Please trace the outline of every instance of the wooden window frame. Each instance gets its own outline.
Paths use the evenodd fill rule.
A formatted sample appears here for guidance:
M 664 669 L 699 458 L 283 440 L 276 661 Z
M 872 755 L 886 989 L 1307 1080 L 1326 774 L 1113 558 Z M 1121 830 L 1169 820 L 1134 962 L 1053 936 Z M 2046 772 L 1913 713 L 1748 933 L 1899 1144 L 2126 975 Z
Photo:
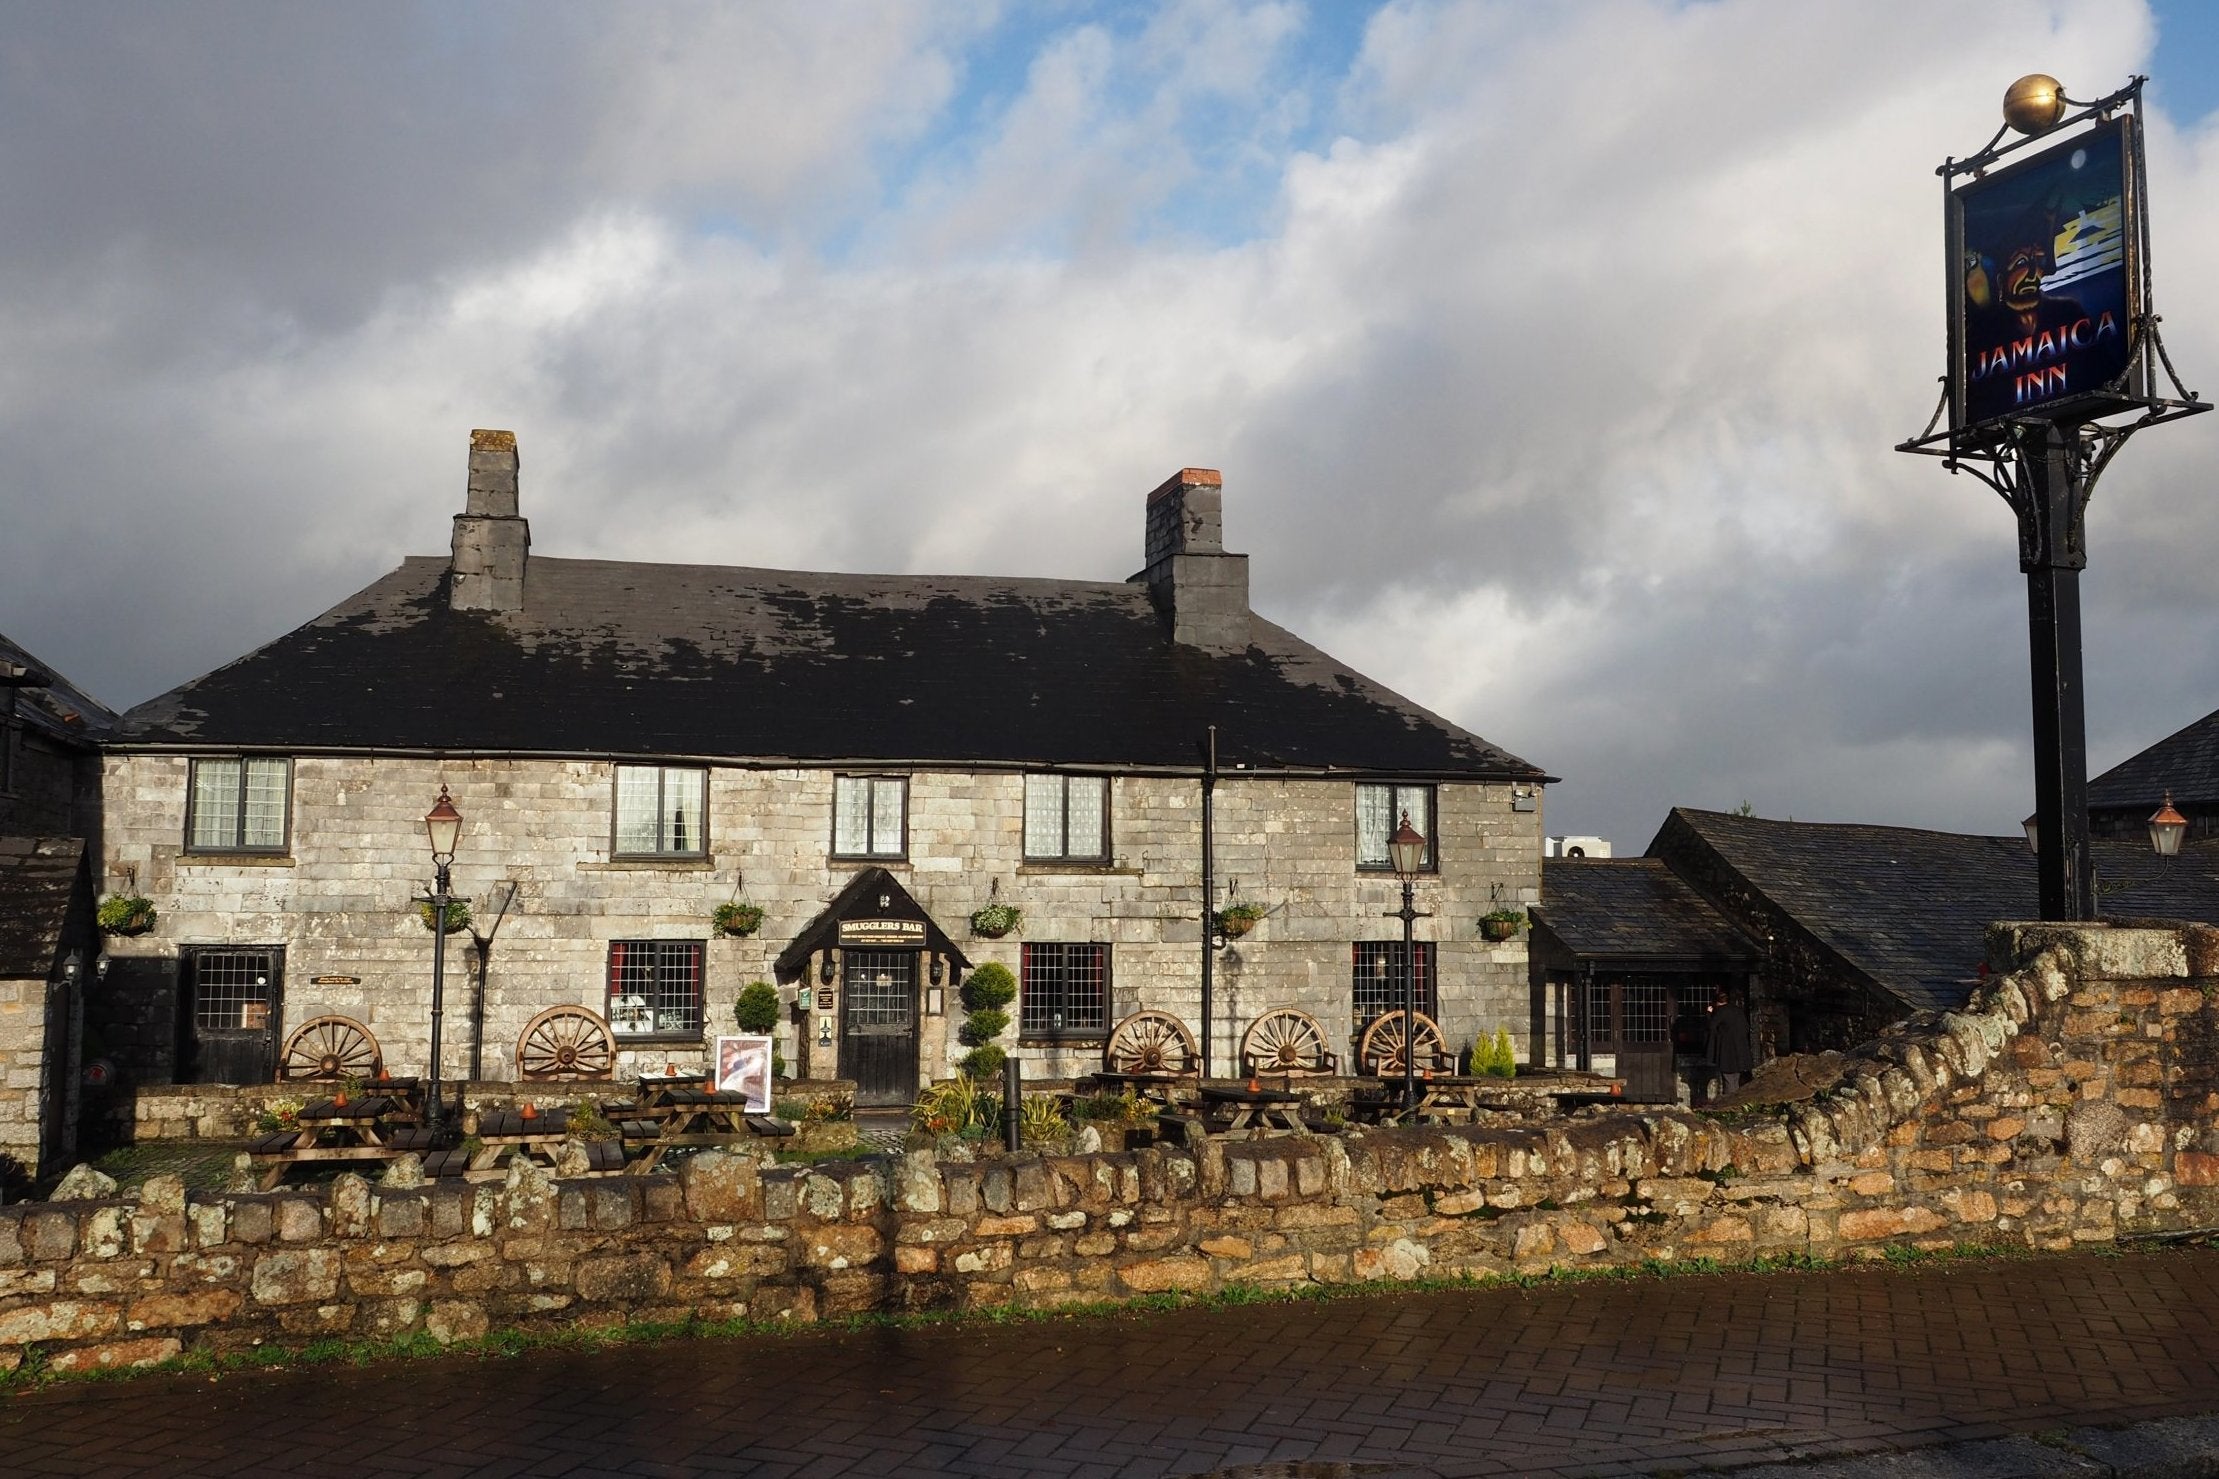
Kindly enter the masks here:
M 293 805 L 293 763 L 290 757 L 240 754 L 189 757 L 185 805 L 183 854 L 196 857 L 227 856 L 283 857 L 289 855 Z M 248 798 L 247 767 L 250 762 L 275 760 L 284 767 L 284 808 L 276 845 L 248 845 L 245 841 Z M 237 796 L 230 834 L 237 840 L 228 845 L 196 843 L 199 817 L 199 780 L 203 765 L 228 765 L 238 767 Z
M 908 807 L 910 788 L 908 776 L 861 772 L 843 772 L 835 774 L 832 804 L 830 858 L 841 861 L 879 862 L 904 861 L 909 857 Z M 840 847 L 840 794 L 843 783 L 860 782 L 866 786 L 869 800 L 866 847 L 880 835 L 876 808 L 879 783 L 894 781 L 900 786 L 898 850 L 893 852 L 870 851 L 843 851 Z
M 708 768 L 701 766 L 665 765 L 643 762 L 616 763 L 612 769 L 610 854 L 612 858 L 632 860 L 700 860 L 709 857 L 710 776 Z M 626 771 L 652 771 L 656 773 L 657 838 L 662 834 L 662 820 L 665 814 L 667 777 L 674 772 L 700 776 L 700 808 L 698 845 L 684 850 L 672 849 L 631 850 L 621 847 L 621 806 L 622 774 Z

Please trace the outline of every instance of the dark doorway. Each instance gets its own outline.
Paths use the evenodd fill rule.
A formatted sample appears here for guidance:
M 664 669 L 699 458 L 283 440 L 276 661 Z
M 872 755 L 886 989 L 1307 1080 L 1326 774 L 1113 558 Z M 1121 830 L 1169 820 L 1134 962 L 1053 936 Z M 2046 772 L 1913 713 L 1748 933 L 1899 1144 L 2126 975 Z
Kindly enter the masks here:
M 840 1072 L 857 1083 L 857 1104 L 867 1106 L 907 1105 L 916 1098 L 918 1065 L 916 984 L 918 952 L 906 950 L 850 950 L 843 952 L 843 1027 Z
M 1590 1047 L 1593 1052 L 1615 1055 L 1615 1075 L 1624 1081 L 1624 1098 L 1630 1102 L 1669 1103 L 1677 1099 L 1678 1081 L 1675 1073 L 1674 1026 L 1679 1011 L 1673 982 L 1644 974 L 1596 979 L 1590 1001 Z
M 283 947 L 194 947 L 183 952 L 179 1082 L 250 1084 L 274 1082 L 278 1025 L 282 1014 Z

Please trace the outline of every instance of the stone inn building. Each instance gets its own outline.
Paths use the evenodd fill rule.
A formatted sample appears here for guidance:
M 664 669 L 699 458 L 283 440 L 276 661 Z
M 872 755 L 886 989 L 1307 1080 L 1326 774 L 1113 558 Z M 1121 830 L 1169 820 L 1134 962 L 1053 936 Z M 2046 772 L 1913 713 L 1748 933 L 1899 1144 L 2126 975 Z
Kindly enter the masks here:
M 1539 896 L 1544 772 L 1369 680 L 1249 609 L 1247 557 L 1223 549 L 1219 474 L 1186 468 L 1146 497 L 1145 569 L 1125 582 L 818 573 L 555 558 L 532 554 L 510 433 L 479 431 L 449 557 L 416 557 L 293 632 L 125 714 L 104 750 L 102 888 L 155 902 L 154 928 L 110 941 L 103 980 L 105 1041 L 140 1082 L 267 1082 L 299 1025 L 330 1016 L 361 1024 L 395 1074 L 425 1070 L 433 989 L 425 815 L 444 789 L 465 820 L 451 871 L 472 919 L 448 940 L 443 1065 L 447 1078 L 512 1079 L 551 1012 L 605 1021 L 615 1072 L 700 1063 L 750 981 L 780 986 L 782 1051 L 800 1076 L 855 1079 L 862 1103 L 905 1103 L 959 1058 L 960 981 L 988 959 L 1007 964 L 1021 987 L 1004 1043 L 1036 1078 L 1089 1072 L 1121 1019 L 1151 1008 L 1201 1033 L 1205 971 L 1212 989 L 1206 1048 L 1218 1074 L 1235 1073 L 1243 1034 L 1263 1013 L 1294 1007 L 1315 1017 L 1344 1066 L 1358 1030 L 1401 1001 L 1399 891 L 1385 844 L 1404 813 L 1428 839 L 1415 957 L 1419 997 L 1454 1048 L 1525 1015 L 1525 944 L 1482 939 L 1479 916 Z M 1235 902 L 1266 911 L 1244 937 L 1213 940 L 1209 920 Z M 727 902 L 761 910 L 759 928 L 733 937 L 712 923 Z M 971 917 L 989 903 L 1019 911 L 1016 928 L 988 938 Z

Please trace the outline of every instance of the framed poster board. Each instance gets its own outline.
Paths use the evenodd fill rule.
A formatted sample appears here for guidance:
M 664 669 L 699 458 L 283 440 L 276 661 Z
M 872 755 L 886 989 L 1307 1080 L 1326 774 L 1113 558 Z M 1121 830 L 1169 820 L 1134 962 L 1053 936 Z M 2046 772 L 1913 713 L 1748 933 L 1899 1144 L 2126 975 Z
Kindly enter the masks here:
M 2135 333 L 2142 300 L 2143 221 L 2135 117 L 2123 114 L 2009 166 L 1975 178 L 1947 195 L 1950 302 L 1952 429 L 1965 430 L 2021 419 L 2079 420 L 2138 403 L 2147 393 L 2146 359 Z
M 773 1039 L 767 1035 L 719 1036 L 716 1040 L 714 1087 L 717 1091 L 744 1094 L 747 1098 L 746 1111 L 752 1113 L 770 1112 L 773 1063 Z

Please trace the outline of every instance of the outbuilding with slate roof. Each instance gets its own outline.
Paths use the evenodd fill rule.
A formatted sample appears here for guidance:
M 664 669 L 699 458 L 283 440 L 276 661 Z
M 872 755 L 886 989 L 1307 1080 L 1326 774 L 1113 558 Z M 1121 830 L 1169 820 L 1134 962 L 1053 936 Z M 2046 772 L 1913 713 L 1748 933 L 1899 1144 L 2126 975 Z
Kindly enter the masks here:
M 969 965 L 999 959 L 1021 981 L 1006 1045 L 1038 1076 L 1090 1069 L 1120 1020 L 1144 1007 L 1169 1013 L 1229 1072 L 1248 1024 L 1277 1007 L 1310 1011 L 1343 1043 L 1387 1006 L 1402 955 L 1385 839 L 1405 813 L 1429 840 L 1416 968 L 1445 1030 L 1456 1041 L 1523 1017 L 1524 945 L 1480 940 L 1478 915 L 1538 894 L 1543 770 L 1378 684 L 1249 609 L 1246 557 L 1224 549 L 1219 474 L 1185 468 L 1147 497 L 1144 570 L 1125 581 L 838 574 L 559 558 L 532 553 L 509 434 L 479 431 L 448 558 L 413 558 L 294 632 L 129 712 L 107 754 L 108 870 L 130 869 L 161 908 L 158 929 L 114 947 L 134 991 L 173 992 L 180 1026 L 175 1060 L 140 1069 L 185 1078 L 267 1071 L 295 1024 L 341 1015 L 373 1034 L 395 1072 L 426 1066 L 431 946 L 415 903 L 432 872 L 422 818 L 443 787 L 465 819 L 452 873 L 472 912 L 449 998 L 447 1076 L 514 1077 L 521 1032 L 551 1006 L 577 1007 L 607 1024 L 617 1068 L 700 1062 L 751 979 L 781 984 L 786 1057 L 809 1076 L 859 1078 L 865 1102 L 906 1102 L 958 1060 L 959 982 Z M 1265 910 L 1252 933 L 1215 941 L 1207 922 L 1236 901 Z M 970 922 L 988 904 L 1017 910 L 1017 926 L 992 935 Z M 760 925 L 732 935 L 713 922 L 728 902 Z

